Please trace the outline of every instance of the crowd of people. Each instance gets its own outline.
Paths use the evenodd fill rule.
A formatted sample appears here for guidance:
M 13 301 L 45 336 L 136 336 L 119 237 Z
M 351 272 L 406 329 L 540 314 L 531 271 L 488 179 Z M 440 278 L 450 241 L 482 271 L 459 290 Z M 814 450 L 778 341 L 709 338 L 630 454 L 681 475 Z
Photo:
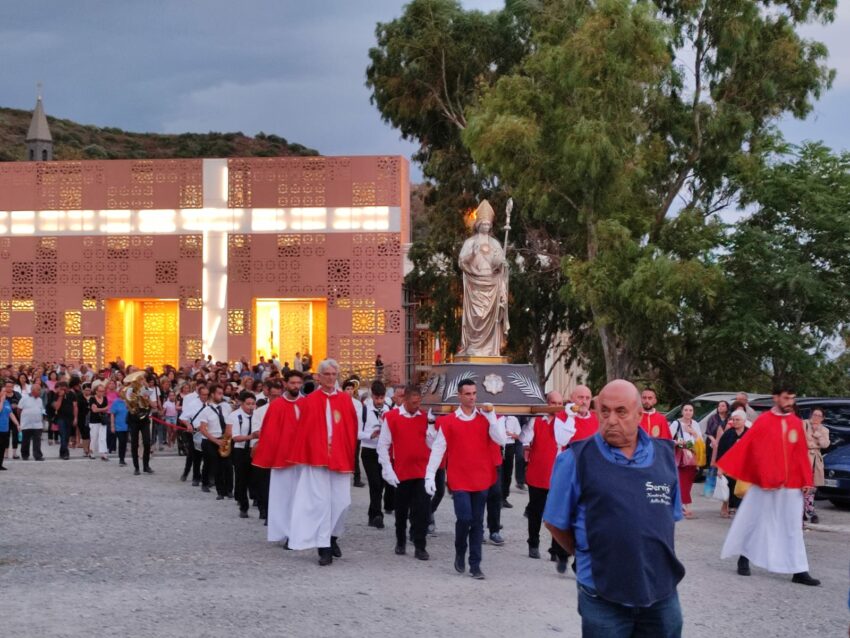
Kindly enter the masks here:
M 254 506 L 267 527 L 267 538 L 291 550 L 316 548 L 321 567 L 342 556 L 340 542 L 351 501 L 351 487 L 369 487 L 369 506 L 363 514 L 368 525 L 383 530 L 385 514 L 394 514 L 395 554 L 405 555 L 410 541 L 415 559 L 428 561 L 427 538 L 435 532 L 435 513 L 449 490 L 455 515 L 455 570 L 482 580 L 482 544 L 503 545 L 501 510 L 509 507 L 511 486 L 526 493 L 528 558 L 539 559 L 543 523 L 553 536 L 547 552 L 561 574 L 571 566 L 579 582 L 579 607 L 586 635 L 613 635 L 606 624 L 612 619 L 667 627 L 682 626 L 676 589 L 685 572 L 674 552 L 672 526 L 678 519 L 695 517 L 691 505 L 695 477 L 704 472 L 708 484 L 725 480 L 729 492 L 719 515 L 734 518 L 722 556 L 738 556 L 738 574 L 750 576 L 750 562 L 769 570 L 793 574 L 794 583 L 819 585 L 808 573 L 801 518 L 817 521 L 812 491 L 824 475 L 820 450 L 829 444 L 820 408 L 804 423 L 795 416 L 793 388 L 776 389 L 773 409 L 758 416 L 742 392 L 731 405 L 721 400 L 702 431 L 689 402 L 671 424 L 656 408 L 657 395 L 650 387 L 640 391 L 628 381 L 612 381 L 595 396 L 588 386 L 576 386 L 566 402 L 557 391 L 547 394 L 548 413 L 530 417 L 497 414 L 489 404 L 479 405 L 475 380 L 459 381 L 457 410 L 436 414 L 421 407 L 422 392 L 414 385 L 387 386 L 380 380 L 341 379 L 339 365 L 330 358 L 319 363 L 314 374 L 309 359 L 294 369 L 273 360 L 251 365 L 244 358 L 234 366 L 200 359 L 183 369 L 137 370 L 117 362 L 102 370 L 57 365 L 0 369 L 0 470 L 6 457 L 43 460 L 42 434 L 66 461 L 74 448 L 87 458 L 124 464 L 129 443 L 135 474 L 152 473 L 151 455 L 174 446 L 186 459 L 179 479 L 237 505 L 239 517 L 248 518 Z M 782 520 L 782 529 L 765 528 L 768 520 Z

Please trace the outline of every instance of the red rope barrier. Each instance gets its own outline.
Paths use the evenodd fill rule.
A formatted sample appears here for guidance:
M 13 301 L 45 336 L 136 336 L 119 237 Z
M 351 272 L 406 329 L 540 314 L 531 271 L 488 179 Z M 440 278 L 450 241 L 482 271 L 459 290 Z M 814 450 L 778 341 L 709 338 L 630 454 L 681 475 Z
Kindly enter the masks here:
M 182 426 L 176 425 L 153 416 L 151 416 L 151 420 L 159 424 L 164 425 L 171 428 L 182 431 L 188 431 L 186 432 L 192 431 L 187 428 Z

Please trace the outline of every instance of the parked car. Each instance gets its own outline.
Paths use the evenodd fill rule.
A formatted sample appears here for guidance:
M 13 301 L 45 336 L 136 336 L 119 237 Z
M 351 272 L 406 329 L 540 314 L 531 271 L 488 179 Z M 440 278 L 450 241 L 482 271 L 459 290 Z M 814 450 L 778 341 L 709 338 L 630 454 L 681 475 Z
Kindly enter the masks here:
M 715 411 L 718 403 L 722 400 L 726 401 L 731 405 L 735 400 L 737 392 L 713 392 L 699 395 L 690 401 L 694 406 L 694 419 L 697 421 L 702 432 L 704 432 L 709 418 Z M 682 405 L 678 405 L 665 414 L 667 420 L 672 423 L 673 421 L 681 416 Z M 761 400 L 766 398 L 770 401 L 770 395 L 748 393 L 749 400 L 751 404 L 757 400 Z
M 827 499 L 835 506 L 844 509 L 850 508 L 850 445 L 844 445 L 825 455 L 824 460 L 824 479 L 825 485 L 818 488 L 818 497 Z
M 812 408 L 816 406 L 824 408 L 824 424 L 830 432 L 830 445 L 825 452 L 830 452 L 840 447 L 850 444 L 850 397 L 797 397 L 796 402 L 797 412 L 801 419 L 808 419 Z M 772 407 L 772 401 L 769 397 L 764 399 L 751 400 L 751 406 L 760 413 Z

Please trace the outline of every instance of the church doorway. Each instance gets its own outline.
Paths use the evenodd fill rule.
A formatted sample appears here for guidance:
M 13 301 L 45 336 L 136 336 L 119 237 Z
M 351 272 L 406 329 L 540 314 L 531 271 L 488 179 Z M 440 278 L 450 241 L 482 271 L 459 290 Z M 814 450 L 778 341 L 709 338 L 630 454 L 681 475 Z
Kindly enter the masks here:
M 276 354 L 282 364 L 286 362 L 293 367 L 295 353 L 311 353 L 314 366 L 327 356 L 327 303 L 325 299 L 273 298 L 254 299 L 254 333 L 255 355 L 257 359 L 262 356 L 268 360 Z
M 153 366 L 159 371 L 165 365 L 179 366 L 179 305 L 177 299 L 149 299 L 123 298 L 106 300 L 105 359 L 107 363 L 121 357 L 126 363 L 139 367 Z

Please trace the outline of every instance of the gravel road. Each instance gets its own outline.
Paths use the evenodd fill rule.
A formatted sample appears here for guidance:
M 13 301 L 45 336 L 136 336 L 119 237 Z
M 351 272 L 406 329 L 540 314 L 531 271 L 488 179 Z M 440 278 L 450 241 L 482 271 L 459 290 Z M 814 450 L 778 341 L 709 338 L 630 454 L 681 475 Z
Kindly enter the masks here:
M 133 477 L 132 467 L 82 459 L 8 462 L 9 471 L 0 474 L 0 607 L 3 636 L 365 636 L 580 636 L 573 575 L 558 576 L 553 563 L 526 558 L 524 492 L 511 493 L 512 509 L 503 511 L 505 546 L 485 545 L 482 567 L 488 580 L 476 581 L 453 572 L 453 512 L 447 497 L 437 514 L 438 536 L 429 539 L 430 562 L 395 556 L 392 525 L 380 531 L 366 526 L 367 490 L 354 488 L 347 535 L 341 541 L 343 557 L 328 568 L 318 568 L 314 551 L 290 552 L 265 541 L 265 530 L 253 509 L 249 520 L 239 519 L 236 505 L 177 481 L 184 460 L 172 455 L 157 455 L 152 462 L 156 475 Z M 822 525 L 805 533 L 812 573 L 824 582 L 819 589 L 790 584 L 790 579 L 755 569 L 751 579 L 736 576 L 734 561 L 720 561 L 719 552 L 729 522 L 718 517 L 718 504 L 698 496 L 694 507 L 700 518 L 677 525 L 677 550 L 688 571 L 679 589 L 685 616 L 686 636 L 723 638 L 735 636 L 794 637 L 847 636 L 848 550 L 850 546 L 850 515 L 820 501 Z

